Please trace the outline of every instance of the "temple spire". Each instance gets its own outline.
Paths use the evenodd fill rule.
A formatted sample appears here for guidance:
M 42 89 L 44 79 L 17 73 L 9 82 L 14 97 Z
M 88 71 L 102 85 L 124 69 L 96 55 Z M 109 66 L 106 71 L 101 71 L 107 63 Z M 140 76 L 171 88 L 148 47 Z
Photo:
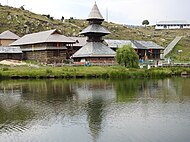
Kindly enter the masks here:
M 91 20 L 95 19 L 102 20 L 103 22 L 104 19 L 100 12 L 98 7 L 96 3 L 96 1 L 89 15 L 87 20 Z

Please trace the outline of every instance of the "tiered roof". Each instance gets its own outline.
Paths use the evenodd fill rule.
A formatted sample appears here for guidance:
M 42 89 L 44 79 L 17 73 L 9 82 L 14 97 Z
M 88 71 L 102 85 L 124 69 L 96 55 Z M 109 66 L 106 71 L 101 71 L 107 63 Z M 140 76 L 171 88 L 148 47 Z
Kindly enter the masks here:
M 96 35 L 96 33 L 99 34 L 103 34 L 104 35 L 105 34 L 106 35 L 111 33 L 105 28 L 100 25 L 96 24 L 91 24 L 93 25 L 90 25 L 81 32 L 79 34 L 95 33 Z
M 89 21 L 92 20 L 96 19 L 101 20 L 103 21 L 104 19 L 100 12 L 98 7 L 96 3 L 96 1 L 89 15 L 87 20 Z
M 98 8 L 96 3 L 95 3 L 89 15 L 87 20 L 90 21 L 89 24 L 89 26 L 83 30 L 83 31 L 79 33 L 87 36 L 92 39 L 90 42 L 88 40 L 87 42 L 84 46 L 75 53 L 72 57 L 75 58 L 92 57 L 114 57 L 115 55 L 115 51 L 114 51 L 105 44 L 102 42 L 101 37 L 105 35 L 110 34 L 110 33 L 107 29 L 102 26 L 101 25 L 104 20 L 104 19 L 101 14 Z M 98 41 L 94 42 L 92 36 L 95 36 L 99 38 L 99 43 Z
M 76 57 L 113 57 L 115 56 L 115 52 L 107 46 L 104 44 L 100 42 L 89 42 L 86 44 L 73 55 L 74 59 Z

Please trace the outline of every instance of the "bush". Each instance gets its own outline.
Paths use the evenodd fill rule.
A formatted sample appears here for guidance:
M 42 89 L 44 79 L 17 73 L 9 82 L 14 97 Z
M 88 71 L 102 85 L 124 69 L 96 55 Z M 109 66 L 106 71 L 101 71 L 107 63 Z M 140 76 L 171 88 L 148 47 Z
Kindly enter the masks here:
M 119 64 L 126 67 L 131 68 L 139 68 L 139 60 L 138 56 L 136 52 L 131 45 L 125 45 L 121 48 L 119 48 L 116 52 L 116 60 L 118 63 Z
M 46 73 L 48 74 L 52 74 L 53 73 L 51 69 L 46 69 Z

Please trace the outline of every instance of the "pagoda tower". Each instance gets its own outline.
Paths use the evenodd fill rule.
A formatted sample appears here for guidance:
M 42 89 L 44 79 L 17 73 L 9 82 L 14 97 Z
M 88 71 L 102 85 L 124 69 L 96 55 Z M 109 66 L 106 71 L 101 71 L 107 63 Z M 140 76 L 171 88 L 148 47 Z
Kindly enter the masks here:
M 99 10 L 96 3 L 95 3 L 87 19 L 88 23 L 89 21 L 89 26 L 86 28 L 81 32 L 79 34 L 86 36 L 87 36 L 87 43 L 72 56 L 75 62 L 85 61 L 89 61 L 92 63 L 110 62 L 114 62 L 115 51 L 114 51 L 106 45 L 102 37 L 111 33 L 105 28 L 101 25 L 104 20 L 104 19 Z

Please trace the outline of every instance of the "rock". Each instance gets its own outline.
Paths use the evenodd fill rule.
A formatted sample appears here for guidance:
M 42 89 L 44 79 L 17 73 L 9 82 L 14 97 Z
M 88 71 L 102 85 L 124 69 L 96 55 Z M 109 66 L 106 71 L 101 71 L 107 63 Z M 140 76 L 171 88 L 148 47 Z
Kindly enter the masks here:
M 24 23 L 24 28 L 27 28 L 29 26 L 25 24 Z
M 29 34 L 30 32 L 30 28 L 28 26 L 26 29 L 26 34 Z
M 10 15 L 8 15 L 7 18 L 7 20 L 12 20 L 12 16 Z

